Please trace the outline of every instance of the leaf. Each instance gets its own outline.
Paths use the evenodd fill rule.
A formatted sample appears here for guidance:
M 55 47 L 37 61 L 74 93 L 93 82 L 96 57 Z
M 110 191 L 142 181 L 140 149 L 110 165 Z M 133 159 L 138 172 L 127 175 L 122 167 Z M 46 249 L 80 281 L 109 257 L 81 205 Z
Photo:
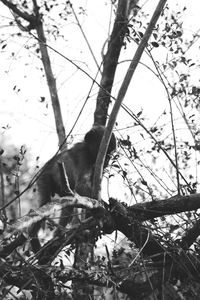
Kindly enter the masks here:
M 127 176 L 127 172 L 123 170 L 122 173 L 123 178 L 126 178 Z
M 171 224 L 170 227 L 169 232 L 171 233 L 174 232 L 177 228 L 178 230 L 180 226 L 179 225 L 175 225 Z
M 114 164 L 111 166 L 119 169 L 120 168 L 119 165 L 115 164 Z
M 140 36 L 142 38 L 144 34 L 143 33 L 139 31 L 138 33 Z
M 177 31 L 177 33 L 176 31 L 177 37 L 181 37 L 182 36 L 182 32 L 181 31 Z
M 157 39 L 158 35 L 157 37 L 157 33 L 153 33 L 154 38 Z
M 137 113 L 137 117 L 139 118 L 143 111 L 142 110 Z
M 151 128 L 150 127 L 150 132 L 154 133 L 159 129 L 155 126 Z
M 145 185 L 146 187 L 148 185 L 147 182 L 148 181 L 142 180 L 141 179 L 141 184 Z
M 40 97 L 41 100 L 40 101 L 41 103 L 45 101 L 45 97 L 43 96 Z
M 156 42 L 153 42 L 151 43 L 153 47 L 158 48 L 159 46 L 160 45 Z
M 131 143 L 127 135 L 127 140 L 124 140 L 120 139 L 120 142 L 122 146 L 126 146 L 130 147 L 131 145 Z

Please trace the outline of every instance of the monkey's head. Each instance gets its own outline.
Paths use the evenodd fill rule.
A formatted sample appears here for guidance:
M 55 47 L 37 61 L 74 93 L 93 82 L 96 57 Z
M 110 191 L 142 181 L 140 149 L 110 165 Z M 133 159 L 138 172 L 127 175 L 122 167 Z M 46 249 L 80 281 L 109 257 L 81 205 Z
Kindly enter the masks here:
M 86 144 L 88 150 L 89 156 L 91 163 L 95 163 L 99 149 L 100 145 L 105 129 L 105 128 L 106 127 L 98 125 L 100 126 L 93 126 L 91 130 L 87 133 L 86 134 L 84 140 Z M 114 133 L 112 133 L 106 156 L 104 168 L 107 164 L 111 153 L 115 150 L 116 150 L 116 139 Z

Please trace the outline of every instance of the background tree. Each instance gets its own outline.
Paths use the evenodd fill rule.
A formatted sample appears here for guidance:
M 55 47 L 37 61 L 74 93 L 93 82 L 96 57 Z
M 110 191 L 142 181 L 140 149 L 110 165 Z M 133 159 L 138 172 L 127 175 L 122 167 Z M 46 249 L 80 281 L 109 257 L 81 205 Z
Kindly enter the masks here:
M 1 148 L 2 146 L 1 153 L 0 169 L 1 175 L 1 206 L 4 206 L 6 204 L 6 200 L 11 199 L 20 194 L 20 191 L 24 189 L 26 186 L 27 181 L 30 175 L 29 172 L 28 160 L 30 160 L 30 157 L 28 157 L 26 147 L 22 145 L 20 149 L 18 149 L 13 145 L 8 144 L 3 138 L 1 141 Z M 14 220 L 18 218 L 28 210 L 24 207 L 28 206 L 28 194 L 24 203 L 24 197 L 20 198 L 8 207 L 8 209 L 6 212 L 6 217 L 10 220 Z
M 8 6 L 14 15 L 14 19 L 18 27 L 26 30 L 19 35 L 23 38 L 28 35 L 35 38 L 38 33 L 41 55 L 43 46 L 47 46 L 58 55 L 63 57 L 93 82 L 83 107 L 87 103 L 94 85 L 98 85 L 97 103 L 94 116 L 94 124 L 105 124 L 109 113 L 108 128 L 100 148 L 94 186 L 94 197 L 96 201 L 75 196 L 76 199 L 57 199 L 50 204 L 36 211 L 35 215 L 30 214 L 18 220 L 6 229 L 2 238 L 4 245 L 0 253 L 1 258 L 6 259 L 6 265 L 2 259 L 0 273 L 7 285 L 14 285 L 24 290 L 30 289 L 34 299 L 54 299 L 71 294 L 63 285 L 70 280 L 98 286 L 110 287 L 99 291 L 104 295 L 111 292 L 117 297 L 116 290 L 126 294 L 131 299 L 197 299 L 199 292 L 199 215 L 198 210 L 200 201 L 198 173 L 199 157 L 199 91 L 197 73 L 199 63 L 194 51 L 199 45 L 198 33 L 189 33 L 185 30 L 183 21 L 186 7 L 174 10 L 171 2 L 163 8 L 165 1 L 160 1 L 157 9 L 151 19 L 148 14 L 153 9 L 140 3 L 121 1 L 111 3 L 111 10 L 114 14 L 112 30 L 103 49 L 103 60 L 99 65 L 74 8 L 71 3 L 43 2 L 39 3 L 26 1 L 18 3 L 3 0 L 1 2 Z M 27 241 L 26 229 L 28 224 L 44 217 L 50 221 L 49 216 L 56 203 L 56 207 L 69 206 L 87 208 L 93 216 L 64 232 L 61 239 L 53 240 L 41 251 L 40 256 L 47 257 L 44 265 L 35 267 L 35 256 L 27 260 L 19 256 L 20 265 L 9 263 L 9 256 Z M 58 41 L 64 39 L 60 34 L 60 23 L 70 22 L 74 17 L 82 33 L 100 75 L 92 76 L 78 64 L 57 51 L 41 38 L 38 31 L 43 25 L 49 35 L 49 43 L 54 34 Z M 99 236 L 114 232 L 123 233 L 127 240 L 125 248 L 117 244 L 117 234 L 115 238 L 115 248 L 113 252 L 105 245 L 104 256 L 95 255 L 94 264 L 85 262 L 85 268 L 69 270 L 65 265 L 65 261 L 57 252 L 51 255 L 46 255 L 55 246 L 64 249 L 64 255 L 69 255 L 74 249 L 74 241 L 78 239 L 82 242 L 88 233 L 94 234 L 96 241 Z M 162 85 L 162 95 L 168 102 L 168 106 L 162 104 L 160 115 L 155 119 L 153 113 L 148 120 L 146 110 L 140 107 L 132 110 L 132 103 L 125 101 L 130 98 L 134 102 L 135 95 L 128 84 L 139 61 L 142 78 L 142 88 L 151 90 L 153 86 L 153 96 L 157 94 Z M 119 186 L 123 188 L 121 202 L 110 196 L 107 204 L 100 201 L 103 194 L 99 186 L 102 174 L 101 167 L 107 143 L 114 125 L 119 143 L 119 149 L 105 175 L 107 182 L 115 181 L 114 189 Z M 128 48 L 134 46 L 136 50 L 133 60 L 128 57 Z M 150 86 L 143 79 L 148 71 L 152 79 Z M 40 54 L 35 42 L 28 49 Z M 8 47 L 5 37 L 2 41 L 2 53 Z M 117 92 L 113 88 L 121 79 L 125 77 Z M 154 100 L 149 98 L 145 100 L 154 105 Z M 130 63 L 127 73 L 123 66 Z M 55 26 L 55 7 L 58 22 Z M 84 17 L 84 6 L 79 11 Z M 154 24 L 161 13 L 160 22 Z M 114 107 L 113 112 L 108 111 L 109 106 Z M 45 102 L 46 98 L 41 96 L 41 103 Z M 141 101 L 143 91 L 140 86 Z M 121 110 L 116 121 L 120 105 Z M 152 85 L 157 81 L 157 88 Z M 77 124 L 78 117 L 72 128 Z M 29 186 L 35 181 L 35 176 Z M 52 260 L 57 257 L 57 263 Z M 144 48 L 145 52 L 140 60 Z M 132 83 L 136 89 L 136 82 Z M 79 115 L 84 114 L 82 109 Z

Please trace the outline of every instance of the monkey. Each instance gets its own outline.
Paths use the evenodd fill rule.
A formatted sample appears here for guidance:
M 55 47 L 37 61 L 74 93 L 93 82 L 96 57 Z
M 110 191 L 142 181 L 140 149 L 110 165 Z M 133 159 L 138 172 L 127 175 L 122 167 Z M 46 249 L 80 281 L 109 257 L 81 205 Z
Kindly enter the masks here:
M 82 142 L 77 143 L 69 149 L 65 149 L 51 159 L 45 164 L 37 181 L 38 197 L 38 202 L 39 208 L 51 201 L 51 197 L 54 197 L 56 193 L 61 197 L 66 196 L 69 192 L 64 188 L 60 170 L 59 169 L 59 164 L 64 164 L 65 169 L 70 189 L 76 192 L 82 196 L 91 197 L 92 189 L 92 182 L 95 164 L 101 141 L 106 127 L 98 125 L 99 126 L 93 126 L 91 130 L 87 132 Z M 32 225 L 30 232 L 32 252 L 36 253 L 40 250 L 41 246 L 37 235 L 42 223 L 38 222 Z M 58 224 L 64 227 L 72 220 L 73 208 L 67 208 L 61 212 L 61 216 Z M 116 139 L 114 133 L 112 133 L 103 168 L 104 170 L 107 166 L 112 152 L 116 150 Z

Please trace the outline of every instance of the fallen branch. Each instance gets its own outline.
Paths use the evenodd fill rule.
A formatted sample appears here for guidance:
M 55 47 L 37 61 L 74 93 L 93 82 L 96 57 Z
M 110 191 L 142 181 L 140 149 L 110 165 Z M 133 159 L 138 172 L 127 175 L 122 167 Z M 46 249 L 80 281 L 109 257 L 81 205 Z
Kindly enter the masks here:
M 89 209 L 105 209 L 101 205 L 97 200 L 86 197 L 79 196 L 77 193 L 73 195 L 75 196 L 69 196 L 58 198 L 53 199 L 52 202 L 49 203 L 35 210 L 31 210 L 28 214 L 17 220 L 12 224 L 11 225 L 7 225 L 7 227 L 3 233 L 3 238 L 9 238 L 10 236 L 19 232 L 23 232 L 26 234 L 31 225 L 47 217 L 48 217 L 57 211 L 59 211 L 66 207 L 73 207 Z
M 183 212 L 196 210 L 200 208 L 200 194 L 191 194 L 185 196 L 177 195 L 167 199 L 136 204 L 128 208 L 129 212 L 132 216 L 132 217 L 136 217 L 141 221 L 145 221 L 153 218 L 160 217 L 166 215 L 181 213 Z
M 87 229 L 95 228 L 100 225 L 101 230 L 105 234 L 111 233 L 116 229 L 123 233 L 128 239 L 134 242 L 139 249 L 142 249 L 142 253 L 147 256 L 151 256 L 154 255 L 154 261 L 161 260 L 165 254 L 165 249 L 157 240 L 154 236 L 151 231 L 147 230 L 142 224 L 143 221 L 169 214 L 174 214 L 194 210 L 200 208 L 200 194 L 194 194 L 186 196 L 176 196 L 168 199 L 138 204 L 128 207 L 115 199 L 110 198 L 110 206 L 104 203 L 104 207 L 99 201 L 76 194 L 74 196 L 70 196 L 53 199 L 51 203 L 45 205 L 36 210 L 31 210 L 28 214 L 14 222 L 12 225 L 8 225 L 2 235 L 1 239 L 7 239 L 15 234 L 19 234 L 16 239 L 1 249 L 0 256 L 4 258 L 8 256 L 15 248 L 23 244 L 29 236 L 28 232 L 31 225 L 45 218 L 47 218 L 54 213 L 61 210 L 65 207 L 74 207 L 83 208 L 91 210 L 94 217 L 95 218 L 86 224 L 77 224 L 77 226 L 70 224 L 70 228 L 64 229 L 63 227 L 63 236 L 65 236 L 65 242 L 64 244 L 62 238 L 55 241 L 51 240 L 46 247 L 50 248 L 42 251 L 42 253 L 51 252 L 53 256 L 53 249 L 58 250 L 71 243 L 78 237 L 80 232 Z M 199 224 L 194 226 L 196 227 L 190 229 L 187 234 L 180 243 L 182 243 L 179 245 L 188 248 L 196 239 L 200 235 Z M 100 209 L 100 215 L 98 213 Z

